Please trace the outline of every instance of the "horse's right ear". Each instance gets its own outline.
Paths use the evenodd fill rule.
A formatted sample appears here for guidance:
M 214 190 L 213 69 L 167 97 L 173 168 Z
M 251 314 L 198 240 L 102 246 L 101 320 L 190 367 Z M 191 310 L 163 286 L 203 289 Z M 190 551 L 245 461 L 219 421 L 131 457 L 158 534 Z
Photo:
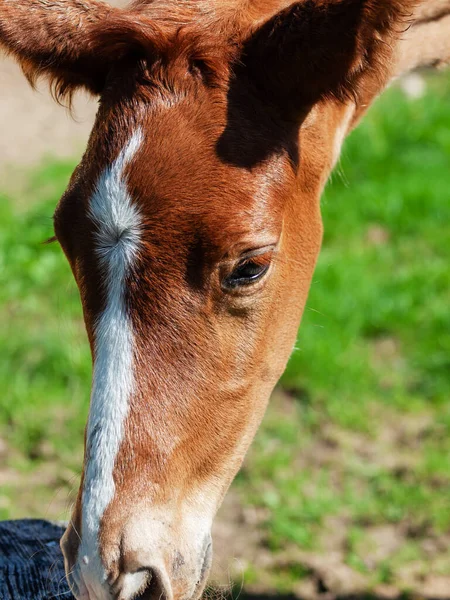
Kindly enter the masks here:
M 27 77 L 32 83 L 39 76 L 47 76 L 53 85 L 55 94 L 58 99 L 70 94 L 80 86 L 95 94 L 101 94 L 112 65 L 128 54 L 148 51 L 158 38 L 157 32 L 151 23 L 141 21 L 138 15 L 118 9 L 98 0 L 45 0 L 0 0 L 0 46 L 15 57 L 21 65 Z
M 301 0 L 285 9 L 254 29 L 245 42 L 240 60 L 241 68 L 262 99 L 280 107 L 286 116 L 301 115 L 309 107 L 323 97 L 330 96 L 341 98 L 358 94 L 358 87 L 361 75 L 369 71 L 380 80 L 387 76 L 385 61 L 394 34 L 405 28 L 407 17 L 416 2 L 412 0 Z

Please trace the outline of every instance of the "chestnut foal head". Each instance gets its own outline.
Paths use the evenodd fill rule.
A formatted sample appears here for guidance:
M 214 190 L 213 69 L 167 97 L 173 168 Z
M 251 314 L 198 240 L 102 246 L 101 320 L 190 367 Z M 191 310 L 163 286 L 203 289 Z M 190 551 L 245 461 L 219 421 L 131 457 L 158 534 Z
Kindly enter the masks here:
M 211 523 L 262 417 L 269 395 L 283 370 L 292 348 L 321 242 L 320 194 L 347 132 L 388 76 L 389 44 L 402 19 L 406 2 L 367 0 L 305 0 L 289 6 L 270 1 L 135 2 L 127 9 L 116 9 L 95 0 L 0 0 L 0 43 L 20 61 L 29 78 L 48 74 L 59 97 L 83 87 L 100 96 L 100 107 L 88 148 L 55 212 L 55 233 L 71 265 L 80 292 L 93 358 L 93 379 L 82 482 L 71 522 L 62 541 L 69 583 L 78 600 L 149 598 L 196 600 L 203 590 L 211 561 Z

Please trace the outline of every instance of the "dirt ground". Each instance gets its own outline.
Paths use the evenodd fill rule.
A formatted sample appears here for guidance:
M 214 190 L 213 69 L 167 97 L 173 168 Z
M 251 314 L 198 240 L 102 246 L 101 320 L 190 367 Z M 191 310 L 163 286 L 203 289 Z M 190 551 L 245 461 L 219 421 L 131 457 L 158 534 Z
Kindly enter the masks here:
M 47 156 L 56 156 L 60 158 L 71 158 L 82 151 L 88 136 L 95 114 L 96 103 L 85 95 L 79 94 L 75 103 L 74 118 L 70 115 L 68 110 L 55 103 L 44 82 L 39 83 L 38 88 L 35 92 L 25 79 L 20 69 L 12 60 L 0 60 L 0 114 L 2 135 L 0 137 L 0 174 L 6 175 L 10 168 L 27 167 L 37 164 Z
M 395 523 L 367 524 L 365 543 L 359 554 L 368 570 L 364 573 L 350 565 L 346 559 L 352 519 L 346 514 L 326 516 L 320 535 L 325 552 L 305 550 L 289 542 L 277 553 L 270 549 L 264 525 L 271 515 L 266 509 L 250 506 L 239 494 L 239 486 L 232 487 L 220 510 L 213 529 L 215 558 L 211 577 L 224 591 L 233 581 L 235 594 L 241 589 L 245 600 L 263 600 L 274 595 L 281 600 L 450 600 L 450 565 L 448 551 L 450 547 L 450 533 L 437 534 L 425 525 L 423 531 L 416 531 L 408 519 Z M 336 473 L 344 459 L 340 454 L 341 444 L 350 445 L 355 456 L 361 453 L 376 454 L 375 461 L 381 464 L 388 460 L 396 469 L 415 467 L 407 464 L 410 457 L 400 452 L 392 453 L 390 441 L 406 440 L 406 446 L 414 446 L 413 440 L 421 437 L 427 426 L 426 420 L 406 415 L 401 426 L 394 422 L 384 432 L 383 439 L 371 446 L 367 438 L 335 428 L 332 424 L 316 437 L 306 451 L 291 457 L 292 463 L 300 474 L 307 464 L 314 464 L 318 471 L 333 463 Z M 372 584 L 370 572 L 380 561 L 388 564 L 394 554 L 414 538 L 419 538 L 424 555 L 421 559 L 412 559 L 397 570 L 395 576 L 385 583 Z M 270 411 L 288 418 L 292 409 L 292 398 L 278 387 L 272 395 Z M 287 595 L 283 597 L 284 585 L 280 585 L 283 574 L 301 572 L 299 579 L 292 578 L 286 589 Z M 255 452 L 253 447 L 245 460 L 244 470 L 251 468 Z M 342 440 L 331 447 L 329 441 L 334 438 Z

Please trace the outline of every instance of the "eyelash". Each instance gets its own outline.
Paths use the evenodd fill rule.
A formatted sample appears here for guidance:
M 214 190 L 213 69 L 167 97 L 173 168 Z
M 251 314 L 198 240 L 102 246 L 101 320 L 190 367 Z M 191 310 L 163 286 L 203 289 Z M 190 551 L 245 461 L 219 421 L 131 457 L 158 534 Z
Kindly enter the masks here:
M 262 279 L 269 269 L 271 262 L 271 253 L 266 253 L 250 257 L 249 257 L 240 261 L 233 270 L 223 281 L 222 286 L 226 289 L 234 290 L 237 288 L 251 285 Z

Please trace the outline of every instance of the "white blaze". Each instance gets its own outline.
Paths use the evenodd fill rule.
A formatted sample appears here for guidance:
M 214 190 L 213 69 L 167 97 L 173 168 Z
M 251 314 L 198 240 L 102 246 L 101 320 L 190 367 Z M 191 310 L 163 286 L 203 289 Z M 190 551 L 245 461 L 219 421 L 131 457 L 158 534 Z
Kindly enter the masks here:
M 132 137 L 113 164 L 102 173 L 90 202 L 89 214 L 96 227 L 96 252 L 104 279 L 105 307 L 95 326 L 95 357 L 90 408 L 87 430 L 87 453 L 82 502 L 82 541 L 79 551 L 79 567 L 87 584 L 95 588 L 106 578 L 99 554 L 98 536 L 101 519 L 115 492 L 113 473 L 115 461 L 124 433 L 124 424 L 128 413 L 130 396 L 133 391 L 133 330 L 131 321 L 127 313 L 124 296 L 126 277 L 138 251 L 140 242 L 141 222 L 139 211 L 132 203 L 123 174 L 124 169 L 141 145 L 143 137 L 140 129 Z

